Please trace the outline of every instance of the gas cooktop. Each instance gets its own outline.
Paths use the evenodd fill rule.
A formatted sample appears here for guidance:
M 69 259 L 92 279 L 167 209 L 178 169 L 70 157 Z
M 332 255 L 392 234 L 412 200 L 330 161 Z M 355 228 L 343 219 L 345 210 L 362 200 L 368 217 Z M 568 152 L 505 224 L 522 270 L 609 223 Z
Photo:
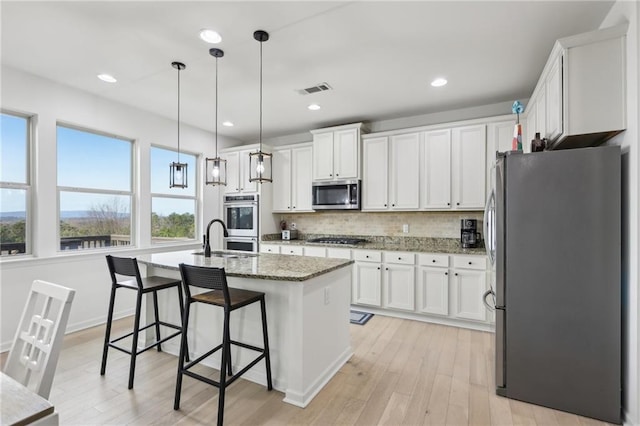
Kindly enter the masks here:
M 317 238 L 308 240 L 308 242 L 313 243 L 335 244 L 340 245 L 355 245 L 363 243 L 367 241 L 367 240 L 357 238 L 337 237 L 323 237 L 321 238 Z

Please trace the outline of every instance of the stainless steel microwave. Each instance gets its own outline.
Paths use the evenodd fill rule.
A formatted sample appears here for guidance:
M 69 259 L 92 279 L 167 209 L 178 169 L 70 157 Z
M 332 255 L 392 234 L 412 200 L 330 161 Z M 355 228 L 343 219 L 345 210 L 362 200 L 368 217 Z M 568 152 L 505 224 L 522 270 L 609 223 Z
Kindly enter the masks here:
M 344 180 L 341 181 L 314 182 L 312 186 L 312 208 L 315 210 L 360 210 L 360 180 Z

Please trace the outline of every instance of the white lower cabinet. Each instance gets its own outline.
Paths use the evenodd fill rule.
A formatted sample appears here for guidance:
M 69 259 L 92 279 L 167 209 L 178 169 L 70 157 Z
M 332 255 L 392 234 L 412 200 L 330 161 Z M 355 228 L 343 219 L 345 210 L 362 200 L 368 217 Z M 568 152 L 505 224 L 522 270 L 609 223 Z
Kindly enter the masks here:
M 415 254 L 404 252 L 384 252 L 383 277 L 383 307 L 408 311 L 415 311 Z
M 396 315 L 415 319 L 431 317 L 439 322 L 460 326 L 478 327 L 492 323 L 492 316 L 487 312 L 482 300 L 483 295 L 487 288 L 487 258 L 482 255 L 456 255 L 355 249 L 279 244 L 261 244 L 260 252 L 348 259 L 354 259 L 351 304 L 379 308 L 385 310 L 391 315 L 396 311 Z
M 355 261 L 355 266 L 353 270 L 352 293 L 352 303 L 379 307 L 382 306 L 381 296 L 382 288 L 382 252 L 371 250 L 353 250 L 352 254 Z
M 450 290 L 449 281 L 449 256 L 441 254 L 418 254 L 418 275 L 416 289 L 416 311 L 424 314 L 449 315 L 449 294 Z
M 453 267 L 451 271 L 452 297 L 452 310 L 451 315 L 456 318 L 480 321 L 487 321 L 487 311 L 482 301 L 482 297 L 487 288 L 486 269 L 486 258 L 483 256 L 452 256 L 453 260 Z

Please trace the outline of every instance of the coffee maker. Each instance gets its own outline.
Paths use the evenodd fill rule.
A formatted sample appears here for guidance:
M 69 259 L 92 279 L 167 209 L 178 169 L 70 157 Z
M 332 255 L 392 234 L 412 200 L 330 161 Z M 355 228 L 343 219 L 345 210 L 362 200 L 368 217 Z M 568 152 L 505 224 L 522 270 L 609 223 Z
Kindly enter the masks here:
M 475 248 L 479 246 L 480 242 L 480 234 L 477 230 L 477 219 L 461 219 L 461 244 L 462 248 Z

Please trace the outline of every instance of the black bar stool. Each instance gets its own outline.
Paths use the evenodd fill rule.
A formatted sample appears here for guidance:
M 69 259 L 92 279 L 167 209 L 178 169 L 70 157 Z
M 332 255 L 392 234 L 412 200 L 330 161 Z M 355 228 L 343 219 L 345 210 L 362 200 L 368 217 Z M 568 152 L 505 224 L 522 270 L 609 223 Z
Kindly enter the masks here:
M 183 326 L 164 322 L 159 320 L 157 295 L 158 291 L 176 287 L 178 291 L 180 314 L 184 316 L 183 298 L 180 280 L 155 276 L 141 277 L 136 258 L 126 258 L 107 255 L 106 258 L 112 281 L 111 294 L 103 350 L 101 370 L 100 374 L 104 375 L 106 370 L 107 356 L 109 347 L 122 351 L 130 355 L 130 365 L 128 389 L 133 389 L 136 360 L 136 356 L 155 346 L 160 353 L 161 349 L 161 343 L 181 334 Z M 135 311 L 134 328 L 132 332 L 112 340 L 110 338 L 116 292 L 117 288 L 123 288 L 137 291 L 136 307 Z M 140 328 L 140 316 L 143 295 L 151 292 L 153 293 L 153 304 L 155 321 Z M 155 327 L 156 341 L 139 350 L 137 349 L 139 332 L 151 327 Z M 133 336 L 131 350 L 125 349 L 116 345 L 115 343 L 129 336 Z M 178 331 L 163 338 L 160 335 L 160 325 L 178 330 Z M 128 277 L 134 277 L 134 279 L 118 280 L 117 275 Z
M 264 293 L 228 287 L 224 268 L 199 267 L 179 264 L 186 297 L 186 302 L 184 311 L 182 340 L 179 359 L 174 406 L 175 411 L 179 409 L 183 374 L 219 388 L 218 415 L 217 422 L 219 426 L 223 425 L 225 391 L 227 387 L 262 359 L 265 359 L 268 391 L 272 390 L 272 382 L 267 329 L 267 324 Z M 197 302 L 224 307 L 223 342 L 203 355 L 185 365 L 185 357 L 188 352 L 187 335 L 190 307 L 193 302 Z M 256 302 L 260 302 L 264 348 L 258 347 L 232 340 L 230 336 L 230 312 Z M 189 369 L 222 348 L 222 356 L 219 382 L 215 381 L 191 371 Z M 231 365 L 231 344 L 259 352 L 259 356 L 233 376 Z M 212 290 L 201 294 L 191 295 L 189 286 L 204 288 Z

